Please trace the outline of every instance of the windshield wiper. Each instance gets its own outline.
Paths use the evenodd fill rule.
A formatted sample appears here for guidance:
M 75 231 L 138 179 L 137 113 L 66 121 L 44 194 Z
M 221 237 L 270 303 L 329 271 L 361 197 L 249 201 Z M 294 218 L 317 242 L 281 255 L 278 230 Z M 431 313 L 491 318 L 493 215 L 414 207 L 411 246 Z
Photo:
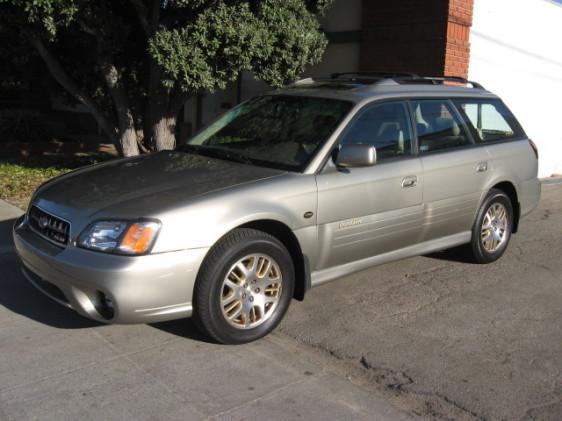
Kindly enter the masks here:
M 254 164 L 253 160 L 242 154 L 234 152 L 229 150 L 218 148 L 206 148 L 207 151 L 212 151 L 212 153 L 216 153 L 216 157 L 241 163 L 246 164 L 250 164 L 250 165 Z
M 198 145 L 184 144 L 177 148 L 185 152 L 192 152 L 199 155 L 212 157 L 216 158 L 223 159 L 245 164 L 249 164 L 253 165 L 254 161 L 242 154 L 237 153 L 232 151 L 220 148 L 203 146 L 204 145 Z

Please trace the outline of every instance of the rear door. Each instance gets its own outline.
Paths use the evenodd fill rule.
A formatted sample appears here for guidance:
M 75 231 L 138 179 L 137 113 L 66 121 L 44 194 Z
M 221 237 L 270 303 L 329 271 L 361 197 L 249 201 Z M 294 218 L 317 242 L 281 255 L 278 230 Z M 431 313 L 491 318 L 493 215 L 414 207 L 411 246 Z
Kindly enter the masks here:
M 318 263 L 314 269 L 319 270 L 367 258 L 416 243 L 419 239 L 423 214 L 422 194 L 423 182 L 421 162 L 412 149 L 412 129 L 406 102 L 394 101 L 368 105 L 359 112 L 342 135 L 339 144 L 352 144 L 363 143 L 372 144 L 377 150 L 378 161 L 374 166 L 361 168 L 337 169 L 331 161 L 317 177 L 318 191 L 318 226 L 319 244 Z
M 422 240 L 427 241 L 469 231 L 472 226 L 483 191 L 490 177 L 490 157 L 486 149 L 476 145 L 468 127 L 450 99 L 433 99 L 412 100 L 410 104 L 417 134 L 419 154 L 423 168 L 424 178 L 423 198 L 424 206 L 424 226 L 422 232 Z
M 485 147 L 491 157 L 491 166 L 494 177 L 493 183 L 508 181 L 515 185 L 521 209 L 515 209 L 524 215 L 535 207 L 539 199 L 540 189 L 540 183 L 537 179 L 538 162 L 537 157 L 526 134 L 517 120 L 504 103 L 498 98 L 461 98 L 454 101 L 457 107 L 469 123 L 477 143 Z

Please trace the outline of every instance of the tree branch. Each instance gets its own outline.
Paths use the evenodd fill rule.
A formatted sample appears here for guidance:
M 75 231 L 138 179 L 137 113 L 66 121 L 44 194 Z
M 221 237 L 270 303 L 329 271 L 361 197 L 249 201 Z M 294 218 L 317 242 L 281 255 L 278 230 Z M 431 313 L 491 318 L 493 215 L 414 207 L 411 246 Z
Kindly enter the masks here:
M 129 107 L 127 95 L 121 76 L 115 65 L 106 58 L 98 55 L 98 63 L 103 77 L 107 87 L 114 102 L 120 131 L 124 130 L 127 128 L 134 127 L 134 122 L 132 114 Z
M 98 62 L 102 75 L 115 105 L 115 111 L 118 122 L 120 134 L 124 143 L 121 146 L 125 156 L 137 155 L 139 148 L 145 152 L 147 151 L 142 145 L 137 136 L 133 114 L 128 102 L 127 92 L 122 77 L 114 64 L 110 62 L 108 58 L 98 54 Z M 129 141 L 134 138 L 134 144 Z
M 101 128 L 111 139 L 114 143 L 118 144 L 116 139 L 117 129 L 98 107 L 94 100 L 90 96 L 80 89 L 77 83 L 68 75 L 54 55 L 47 49 L 42 40 L 28 32 L 27 37 L 31 44 L 37 51 L 45 63 L 52 77 L 67 91 L 80 102 L 86 106 L 94 117 Z
M 150 14 L 149 29 L 149 35 L 153 35 L 157 30 L 160 23 L 160 0 L 152 0 L 152 9 Z
M 144 31 L 148 34 L 150 33 L 150 26 L 148 20 L 148 11 L 145 5 L 142 0 L 130 0 L 137 14 L 139 20 Z
M 83 19 L 77 19 L 77 22 L 84 32 L 89 33 L 87 34 L 91 35 L 97 39 L 101 38 L 101 34 L 98 30 L 87 25 Z

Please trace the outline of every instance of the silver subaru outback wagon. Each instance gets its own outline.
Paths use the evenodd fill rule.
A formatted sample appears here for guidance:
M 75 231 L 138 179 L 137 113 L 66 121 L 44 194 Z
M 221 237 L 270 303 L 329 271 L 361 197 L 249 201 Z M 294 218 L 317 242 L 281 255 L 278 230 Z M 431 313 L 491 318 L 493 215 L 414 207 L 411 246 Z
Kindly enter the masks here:
M 106 323 L 149 323 L 192 316 L 205 334 L 220 343 L 244 343 L 264 336 L 278 325 L 293 298 L 301 300 L 309 288 L 381 263 L 464 245 L 479 264 L 495 261 L 506 251 L 511 235 L 517 231 L 521 218 L 536 207 L 541 193 L 537 172 L 538 152 L 504 102 L 478 84 L 457 78 L 428 78 L 409 74 L 362 74 L 337 74 L 325 79 L 307 79 L 239 105 L 173 151 L 113 161 L 75 171 L 47 182 L 35 191 L 26 214 L 15 223 L 13 236 L 25 276 L 43 293 L 84 316 Z

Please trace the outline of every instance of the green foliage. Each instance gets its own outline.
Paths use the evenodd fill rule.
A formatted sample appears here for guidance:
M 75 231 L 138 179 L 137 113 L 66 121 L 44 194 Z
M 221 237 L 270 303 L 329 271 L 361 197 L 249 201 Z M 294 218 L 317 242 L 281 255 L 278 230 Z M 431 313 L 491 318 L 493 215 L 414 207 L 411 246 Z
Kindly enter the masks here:
M 308 66 L 319 62 L 327 44 L 316 17 L 325 11 L 332 0 L 23 0 L 0 0 L 0 42 L 7 43 L 16 39 L 36 48 L 38 56 L 51 63 L 47 68 L 62 87 L 71 93 L 70 97 L 86 103 L 108 135 L 115 137 L 114 127 L 124 127 L 124 110 L 133 115 L 136 128 L 150 128 L 166 116 L 176 116 L 183 99 L 200 92 L 222 89 L 244 70 L 251 71 L 260 79 L 276 87 L 297 78 Z M 8 49 L 0 49 L 0 61 L 9 62 L 1 54 Z M 151 131 L 145 138 L 156 135 Z
M 251 70 L 261 79 L 274 86 L 279 86 L 301 74 L 307 65 L 319 62 L 327 42 L 314 15 L 308 11 L 305 4 L 300 0 L 263 0 L 255 8 L 248 2 L 235 3 L 230 5 L 225 2 L 219 2 L 213 7 L 209 7 L 199 14 L 194 22 L 179 28 L 161 28 L 149 42 L 148 51 L 163 69 L 165 74 L 164 85 L 168 88 L 178 85 L 184 92 L 221 89 L 230 81 L 234 80 L 241 70 Z M 190 4 L 202 2 L 183 1 Z
M 309 65 L 319 62 L 327 42 L 320 30 L 315 13 L 320 13 L 328 7 L 332 0 L 252 0 L 245 1 L 169 0 L 165 11 L 160 13 L 177 13 L 177 20 L 168 19 L 165 24 L 160 24 L 157 31 L 146 40 L 146 51 L 162 67 L 164 75 L 162 82 L 167 89 L 178 87 L 185 92 L 222 89 L 230 81 L 234 80 L 241 70 L 252 70 L 260 78 L 276 87 L 296 77 Z M 117 51 L 124 48 L 135 19 L 131 4 L 125 5 L 121 2 L 65 0 L 0 0 L 0 7 L 7 5 L 23 14 L 29 25 L 45 31 L 51 41 L 55 40 L 62 30 L 79 30 L 78 23 L 83 27 L 86 21 L 108 40 L 108 48 Z M 82 33 L 78 39 L 70 39 L 74 45 L 82 39 L 86 45 L 91 43 L 90 34 Z M 93 52 L 90 45 L 87 52 Z
M 321 14 L 323 13 L 330 7 L 334 0 L 306 0 L 305 2 L 307 7 L 310 12 L 317 14 Z
M 265 27 L 264 31 L 269 34 L 268 41 L 257 53 L 251 68 L 259 78 L 274 86 L 280 86 L 288 81 L 296 79 L 305 69 L 307 65 L 319 63 L 327 44 L 327 39 L 319 30 L 319 24 L 314 15 L 307 11 L 304 3 L 299 0 L 287 0 L 283 1 L 271 0 L 260 1 L 259 13 L 257 17 L 261 25 Z
M 43 28 L 52 40 L 56 35 L 58 28 L 66 26 L 70 24 L 79 10 L 79 0 L 0 0 L 0 6 L 5 5 L 9 5 L 23 11 L 29 23 L 33 24 L 37 24 Z
M 29 199 L 38 186 L 48 180 L 77 168 L 109 160 L 115 157 L 105 154 L 91 154 L 82 156 L 74 155 L 57 156 L 57 155 L 3 159 L 0 160 L 0 199 L 5 200 L 23 209 L 27 207 Z
M 224 88 L 227 82 L 235 79 L 241 69 L 249 69 L 256 50 L 260 49 L 264 42 L 267 34 L 256 23 L 256 18 L 250 11 L 248 4 L 241 4 L 230 6 L 220 2 L 215 8 L 210 8 L 201 13 L 194 22 L 181 28 L 161 29 L 149 42 L 148 52 L 164 70 L 165 77 L 162 82 L 168 89 L 178 84 L 183 91 L 214 90 L 218 88 Z

